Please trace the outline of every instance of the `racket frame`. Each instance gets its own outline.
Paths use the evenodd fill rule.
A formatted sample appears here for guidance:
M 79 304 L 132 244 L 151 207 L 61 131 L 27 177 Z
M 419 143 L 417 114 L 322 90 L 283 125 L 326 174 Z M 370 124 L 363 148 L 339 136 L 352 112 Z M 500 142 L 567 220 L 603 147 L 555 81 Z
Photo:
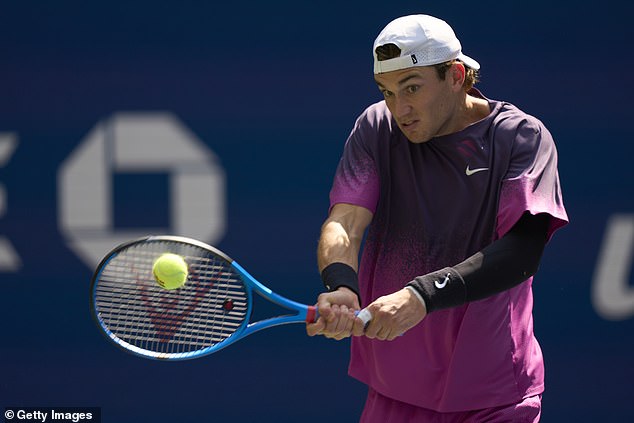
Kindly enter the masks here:
M 191 238 L 168 235 L 151 235 L 142 237 L 122 243 L 109 252 L 101 261 L 91 279 L 90 292 L 90 310 L 93 319 L 106 338 L 125 351 L 141 357 L 164 361 L 178 361 L 198 358 L 218 351 L 251 334 L 270 327 L 294 323 L 311 323 L 316 321 L 319 315 L 315 306 L 305 305 L 282 296 L 274 292 L 256 279 L 234 260 L 220 250 L 203 242 Z M 149 350 L 138 347 L 120 338 L 113 332 L 99 315 L 96 304 L 96 291 L 100 276 L 110 261 L 116 257 L 120 252 L 132 246 L 146 242 L 162 242 L 160 241 L 181 243 L 195 246 L 209 251 L 213 254 L 227 261 L 243 282 L 247 296 L 247 306 L 246 317 L 239 327 L 228 337 L 222 341 L 213 345 L 193 351 L 174 353 L 168 353 Z M 253 292 L 279 306 L 295 312 L 294 314 L 281 315 L 254 322 L 249 322 L 253 308 Z

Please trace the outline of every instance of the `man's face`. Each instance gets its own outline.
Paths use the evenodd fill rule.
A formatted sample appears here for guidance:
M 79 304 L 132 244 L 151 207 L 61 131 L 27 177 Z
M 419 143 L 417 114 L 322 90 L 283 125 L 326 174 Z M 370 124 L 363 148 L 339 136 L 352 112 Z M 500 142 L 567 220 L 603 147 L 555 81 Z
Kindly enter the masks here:
M 384 97 L 388 108 L 405 136 L 413 143 L 423 143 L 434 137 L 451 133 L 457 101 L 456 89 L 451 75 L 452 69 L 448 70 L 445 80 L 441 80 L 433 67 L 416 67 L 375 75 L 375 80 Z

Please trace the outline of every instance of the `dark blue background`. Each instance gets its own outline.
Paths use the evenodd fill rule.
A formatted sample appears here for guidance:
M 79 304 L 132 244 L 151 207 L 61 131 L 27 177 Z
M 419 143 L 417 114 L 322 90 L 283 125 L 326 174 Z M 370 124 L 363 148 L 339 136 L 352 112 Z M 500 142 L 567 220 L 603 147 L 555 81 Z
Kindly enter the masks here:
M 17 132 L 20 144 L 8 164 L 0 169 L 0 182 L 7 192 L 6 213 L 0 217 L 0 235 L 9 239 L 22 259 L 20 271 L 0 273 L 0 405 L 101 406 L 104 422 L 183 422 L 280 422 L 355 421 L 362 406 L 366 388 L 346 376 L 347 343 L 306 337 L 301 326 L 280 327 L 253 336 L 210 357 L 187 362 L 165 363 L 142 360 L 110 347 L 89 320 L 88 287 L 92 272 L 67 246 L 58 226 L 58 168 L 97 122 L 119 111 L 170 111 L 179 117 L 218 157 L 227 175 L 227 232 L 219 245 L 275 291 L 309 304 L 321 290 L 314 259 L 319 227 L 326 214 L 329 185 L 343 144 L 358 113 L 380 97 L 372 79 L 371 44 L 387 21 L 404 14 L 424 12 L 446 19 L 455 29 L 466 53 L 482 63 L 482 82 L 478 85 L 489 98 L 508 100 L 544 121 L 556 139 L 560 158 L 560 174 L 571 225 L 557 234 L 549 246 L 535 284 L 535 327 L 546 357 L 547 379 L 543 416 L 545 422 L 631 421 L 634 417 L 633 320 L 607 321 L 598 316 L 590 302 L 591 282 L 608 216 L 634 211 L 631 123 L 633 94 L 631 40 L 634 34 L 625 1 L 446 2 L 353 0 L 342 2 L 204 2 L 200 1 L 62 2 L 0 2 L 0 132 Z M 124 174 L 117 180 L 115 220 L 120 227 L 140 226 L 138 215 L 146 206 L 155 211 L 150 226 L 169 222 L 164 174 L 126 182 Z M 152 194 L 139 201 L 138 194 L 146 185 Z

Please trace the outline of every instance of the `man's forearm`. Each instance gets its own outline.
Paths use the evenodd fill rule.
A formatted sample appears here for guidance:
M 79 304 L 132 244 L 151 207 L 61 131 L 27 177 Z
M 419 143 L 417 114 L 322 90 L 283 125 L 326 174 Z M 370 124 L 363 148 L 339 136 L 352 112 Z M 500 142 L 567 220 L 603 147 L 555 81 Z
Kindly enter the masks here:
M 318 267 L 325 287 L 329 292 L 343 286 L 352 290 L 359 296 L 358 279 L 357 275 L 358 269 L 358 260 L 363 234 L 372 217 L 369 211 L 360 207 L 345 204 L 335 206 L 325 223 L 323 224 L 317 252 Z

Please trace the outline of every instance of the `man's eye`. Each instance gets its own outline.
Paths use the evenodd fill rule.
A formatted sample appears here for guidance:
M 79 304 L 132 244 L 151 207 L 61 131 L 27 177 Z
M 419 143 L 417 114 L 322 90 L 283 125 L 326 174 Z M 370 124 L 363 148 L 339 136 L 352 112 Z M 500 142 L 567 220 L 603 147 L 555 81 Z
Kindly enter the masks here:
M 382 93 L 385 99 L 386 98 L 387 98 L 393 95 L 393 93 L 392 92 L 387 90 L 383 90 Z
M 412 94 L 418 91 L 419 87 L 418 85 L 411 85 L 406 88 L 406 91 L 411 94 Z

